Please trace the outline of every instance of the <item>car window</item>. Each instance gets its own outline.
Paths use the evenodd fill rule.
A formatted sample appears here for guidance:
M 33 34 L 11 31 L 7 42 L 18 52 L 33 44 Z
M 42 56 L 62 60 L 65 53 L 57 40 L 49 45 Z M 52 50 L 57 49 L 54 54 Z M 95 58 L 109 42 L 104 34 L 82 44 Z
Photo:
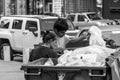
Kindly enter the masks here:
M 75 17 L 75 15 L 68 15 L 67 19 L 73 21 L 74 21 Z
M 37 22 L 35 21 L 28 21 L 27 20 L 25 29 L 28 30 L 30 26 L 31 27 L 34 27 L 39 28 L 37 26 Z
M 22 27 L 23 20 L 14 20 L 13 22 L 12 29 L 21 29 Z
M 85 21 L 85 16 L 83 15 L 78 15 L 78 21 Z
M 3 19 L 0 24 L 0 28 L 8 29 L 9 28 L 10 20 L 8 19 Z
M 85 30 L 81 31 L 79 35 L 79 37 L 87 36 L 85 37 L 88 39 L 89 39 L 91 34 L 89 32 L 86 28 Z
M 101 20 L 101 18 L 96 14 L 87 14 L 87 16 L 88 16 L 90 20 Z

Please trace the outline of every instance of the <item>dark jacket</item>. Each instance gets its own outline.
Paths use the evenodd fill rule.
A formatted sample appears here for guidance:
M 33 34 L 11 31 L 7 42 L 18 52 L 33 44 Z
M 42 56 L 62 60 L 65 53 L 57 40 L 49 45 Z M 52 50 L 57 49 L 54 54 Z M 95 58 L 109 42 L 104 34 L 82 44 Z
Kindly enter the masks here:
M 30 62 L 41 58 L 58 58 L 57 54 L 53 51 L 53 49 L 43 46 L 41 46 L 37 48 L 32 50 L 30 53 L 30 57 L 29 60 Z

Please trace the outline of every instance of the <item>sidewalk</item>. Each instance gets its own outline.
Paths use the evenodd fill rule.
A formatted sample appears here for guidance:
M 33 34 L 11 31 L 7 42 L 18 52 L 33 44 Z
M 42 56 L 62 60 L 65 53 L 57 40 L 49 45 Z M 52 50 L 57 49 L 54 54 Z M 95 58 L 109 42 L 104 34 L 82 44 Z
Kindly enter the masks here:
M 23 62 L 16 62 L 14 61 L 6 62 L 2 60 L 0 60 L 0 80 L 25 80 L 24 77 L 24 72 L 20 70 L 22 63 Z

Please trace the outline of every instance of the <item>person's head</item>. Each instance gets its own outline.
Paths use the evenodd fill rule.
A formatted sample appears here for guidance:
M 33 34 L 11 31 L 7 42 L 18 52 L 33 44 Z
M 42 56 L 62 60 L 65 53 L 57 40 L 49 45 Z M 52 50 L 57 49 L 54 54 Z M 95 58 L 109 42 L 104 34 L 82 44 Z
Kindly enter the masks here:
M 51 45 L 56 39 L 55 35 L 52 33 L 48 31 L 44 34 L 43 39 L 43 43 L 49 45 Z
M 67 31 L 69 27 L 67 23 L 67 20 L 66 19 L 58 18 L 58 19 L 55 23 L 53 29 L 54 27 L 54 32 L 58 35 L 56 36 L 63 37 L 64 36 L 66 31 Z

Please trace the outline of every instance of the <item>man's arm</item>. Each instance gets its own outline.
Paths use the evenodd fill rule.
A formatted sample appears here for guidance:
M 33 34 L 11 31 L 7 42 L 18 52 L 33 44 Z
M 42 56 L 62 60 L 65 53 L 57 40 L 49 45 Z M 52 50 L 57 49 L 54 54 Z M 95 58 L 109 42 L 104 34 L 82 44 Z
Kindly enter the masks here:
M 71 37 L 67 35 L 65 36 L 66 38 L 66 44 L 70 42 L 71 41 L 74 43 L 80 41 L 81 41 L 87 38 L 87 36 L 83 36 L 85 35 L 78 37 L 79 38 L 73 37 L 71 39 Z

